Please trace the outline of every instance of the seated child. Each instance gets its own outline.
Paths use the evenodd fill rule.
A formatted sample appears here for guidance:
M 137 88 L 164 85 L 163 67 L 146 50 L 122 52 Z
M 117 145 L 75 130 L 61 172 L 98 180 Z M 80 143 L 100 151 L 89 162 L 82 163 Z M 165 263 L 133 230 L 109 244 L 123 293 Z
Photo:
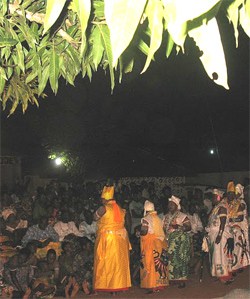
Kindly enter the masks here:
M 73 274 L 79 286 L 82 286 L 84 293 L 89 294 L 91 293 L 92 289 L 92 284 L 93 262 L 93 244 L 91 240 L 90 240 L 86 237 L 82 237 L 80 242 L 81 246 L 81 250 L 76 254 L 73 263 L 73 268 L 74 274 Z
M 47 261 L 39 261 L 37 264 L 37 268 L 35 272 L 35 276 L 30 285 L 30 291 L 26 292 L 26 297 L 28 294 L 27 298 L 31 297 L 31 299 L 34 295 L 38 298 L 51 298 L 55 295 L 56 289 L 56 285 L 55 285 L 51 276 L 51 272 L 48 265 Z
M 73 249 L 74 247 L 72 243 L 70 242 L 64 241 L 62 244 L 62 250 L 63 250 L 62 254 L 59 258 L 59 282 L 60 280 L 59 288 L 64 290 L 64 291 L 66 298 L 75 298 L 75 297 L 79 290 L 79 286 L 73 274 L 74 274 L 73 268 L 74 254 L 75 254 Z M 60 293 L 57 295 L 61 295 Z

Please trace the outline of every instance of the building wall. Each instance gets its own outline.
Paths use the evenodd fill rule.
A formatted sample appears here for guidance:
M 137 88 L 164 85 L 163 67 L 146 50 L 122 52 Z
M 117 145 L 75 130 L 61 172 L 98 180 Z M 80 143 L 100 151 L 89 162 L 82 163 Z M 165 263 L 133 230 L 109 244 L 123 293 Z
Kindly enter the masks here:
M 2 187 L 7 185 L 8 189 L 12 189 L 14 185 L 16 180 L 21 180 L 21 160 L 19 157 L 11 156 L 1 156 L 0 159 L 0 175 L 1 173 L 0 186 Z

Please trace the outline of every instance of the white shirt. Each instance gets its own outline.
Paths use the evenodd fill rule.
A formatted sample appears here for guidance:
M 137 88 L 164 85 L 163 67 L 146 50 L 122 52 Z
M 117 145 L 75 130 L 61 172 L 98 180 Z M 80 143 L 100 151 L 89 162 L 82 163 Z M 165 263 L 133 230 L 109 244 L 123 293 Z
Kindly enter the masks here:
M 74 222 L 72 221 L 65 223 L 61 221 L 58 221 L 54 226 L 55 231 L 56 231 L 59 236 L 59 241 L 63 241 L 66 235 L 73 234 L 77 236 L 82 237 L 83 235 L 77 228 Z
M 201 221 L 200 218 L 197 213 L 192 214 L 194 215 L 188 214 L 187 215 L 190 221 L 191 225 L 191 229 L 192 233 L 196 234 L 199 230 L 201 232 L 203 230 L 203 226 Z
M 97 222 L 93 221 L 91 225 L 87 224 L 88 223 L 84 221 L 82 222 L 81 222 L 79 226 L 79 230 L 82 234 L 82 236 L 84 236 L 91 240 L 92 242 L 93 240 L 92 236 L 96 234 L 97 226 Z

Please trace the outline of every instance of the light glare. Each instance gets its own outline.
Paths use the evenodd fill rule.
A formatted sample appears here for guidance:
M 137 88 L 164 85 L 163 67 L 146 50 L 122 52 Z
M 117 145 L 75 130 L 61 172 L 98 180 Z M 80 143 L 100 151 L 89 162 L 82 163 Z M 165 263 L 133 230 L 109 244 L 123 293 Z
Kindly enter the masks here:
M 55 160 L 55 164 L 58 166 L 62 164 L 62 159 L 60 158 L 56 158 Z

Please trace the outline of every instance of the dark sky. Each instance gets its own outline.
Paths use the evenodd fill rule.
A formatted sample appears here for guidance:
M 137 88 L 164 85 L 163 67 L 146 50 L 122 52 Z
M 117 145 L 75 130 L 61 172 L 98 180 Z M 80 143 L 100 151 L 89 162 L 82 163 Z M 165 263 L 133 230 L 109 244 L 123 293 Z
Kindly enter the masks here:
M 84 157 L 88 164 L 87 173 L 98 176 L 167 175 L 183 175 L 198 172 L 249 170 L 249 40 L 241 30 L 238 50 L 234 46 L 233 33 L 223 41 L 228 67 L 230 91 L 228 91 L 212 82 L 207 76 L 195 53 L 187 48 L 186 55 L 172 53 L 169 60 L 164 59 L 162 53 L 158 54 L 146 73 L 140 76 L 142 64 L 138 61 L 133 73 L 125 76 L 121 85 L 118 82 L 111 96 L 109 79 L 101 71 L 95 74 L 91 83 L 86 79 L 77 79 L 75 87 L 68 86 L 62 81 L 59 86 L 59 92 L 55 98 L 48 89 L 48 98 L 40 101 L 40 108 L 30 107 L 24 116 L 20 111 L 7 119 L 7 112 L 1 113 L 2 128 L 1 133 L 2 155 L 9 151 L 23 155 L 24 171 L 28 172 L 37 169 L 48 174 L 51 166 L 47 161 L 47 154 L 44 150 L 44 145 L 53 146 L 57 145 L 77 152 Z M 219 155 L 209 155 L 209 149 L 217 146 Z

